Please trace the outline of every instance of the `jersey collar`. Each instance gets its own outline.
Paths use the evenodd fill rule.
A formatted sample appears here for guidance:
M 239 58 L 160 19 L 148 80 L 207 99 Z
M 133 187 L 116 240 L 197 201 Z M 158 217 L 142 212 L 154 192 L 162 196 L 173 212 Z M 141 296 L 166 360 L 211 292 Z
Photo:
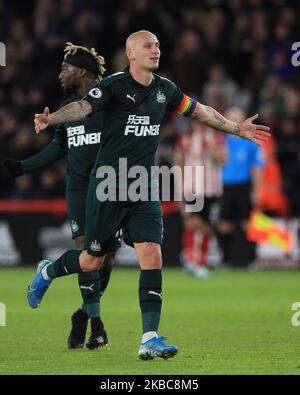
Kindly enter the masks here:
M 133 78 L 129 70 L 129 66 L 127 66 L 123 71 L 127 74 L 128 74 L 132 82 L 139 87 L 144 89 L 148 89 L 152 87 L 155 83 L 155 77 L 153 73 L 152 80 L 152 81 L 150 85 L 146 86 L 142 84 L 141 84 Z

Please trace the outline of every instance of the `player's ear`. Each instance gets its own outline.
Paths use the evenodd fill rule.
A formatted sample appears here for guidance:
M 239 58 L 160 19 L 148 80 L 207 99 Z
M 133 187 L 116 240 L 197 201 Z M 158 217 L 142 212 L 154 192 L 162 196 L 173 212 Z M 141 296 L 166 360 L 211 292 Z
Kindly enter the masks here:
M 126 54 L 129 61 L 132 61 L 134 58 L 134 51 L 130 48 L 129 47 L 126 51 Z
M 79 71 L 79 77 L 81 77 L 81 78 L 85 76 L 86 76 L 87 72 L 87 70 L 83 68 L 80 68 Z

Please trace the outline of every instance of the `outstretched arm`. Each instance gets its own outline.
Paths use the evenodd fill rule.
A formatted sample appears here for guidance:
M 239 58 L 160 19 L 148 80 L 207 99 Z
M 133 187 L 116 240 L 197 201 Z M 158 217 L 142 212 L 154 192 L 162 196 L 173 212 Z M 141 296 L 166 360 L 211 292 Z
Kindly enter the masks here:
M 43 130 L 44 130 L 49 126 L 60 124 L 67 122 L 72 122 L 80 120 L 84 118 L 92 112 L 92 106 L 88 101 L 84 100 L 79 101 L 70 103 L 62 107 L 57 111 L 49 115 L 49 108 L 45 106 L 44 113 L 40 114 L 35 114 L 35 118 L 34 121 L 36 134 Z
M 52 164 L 56 162 L 66 156 L 67 150 L 65 149 L 54 140 L 51 142 L 39 152 L 33 156 L 22 161 L 21 162 L 21 167 L 24 174 L 30 173 Z
M 197 102 L 194 110 L 190 116 L 197 119 L 202 123 L 212 128 L 217 129 L 226 133 L 233 134 L 243 138 L 251 141 L 258 145 L 261 145 L 263 141 L 267 140 L 270 134 L 270 128 L 266 126 L 252 123 L 258 118 L 258 114 L 246 119 L 244 122 L 240 123 L 233 122 L 227 119 L 214 109 L 210 106 L 206 106 Z
M 61 159 L 67 155 L 67 139 L 65 130 L 63 126 L 59 125 L 56 129 L 54 139 L 45 147 L 41 151 L 34 155 L 22 161 L 13 159 L 7 159 L 1 162 L 0 163 L 0 179 L 5 180 L 17 177 L 22 175 L 30 173 L 52 164 Z
M 13 159 L 6 159 L 0 162 L 0 181 L 13 178 L 18 177 L 24 174 L 27 174 L 40 169 L 44 167 L 54 163 L 66 155 L 66 151 L 63 151 L 56 143 L 52 142 L 41 151 L 35 155 L 29 158 L 22 161 L 17 160 Z

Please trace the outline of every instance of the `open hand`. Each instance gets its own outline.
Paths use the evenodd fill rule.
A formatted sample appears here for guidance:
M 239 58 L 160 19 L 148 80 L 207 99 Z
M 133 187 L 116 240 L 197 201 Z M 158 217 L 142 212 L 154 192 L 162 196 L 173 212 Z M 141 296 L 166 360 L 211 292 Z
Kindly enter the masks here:
M 258 114 L 255 115 L 245 120 L 245 121 L 240 124 L 239 123 L 240 129 L 238 135 L 241 137 L 249 140 L 260 146 L 265 141 L 267 141 L 270 136 L 270 128 L 266 126 L 262 125 L 255 124 L 252 122 L 258 118 Z
M 50 119 L 49 114 L 49 108 L 45 106 L 44 113 L 39 114 L 35 114 L 34 122 L 35 124 L 35 130 L 37 134 L 41 131 L 45 129 L 49 126 Z

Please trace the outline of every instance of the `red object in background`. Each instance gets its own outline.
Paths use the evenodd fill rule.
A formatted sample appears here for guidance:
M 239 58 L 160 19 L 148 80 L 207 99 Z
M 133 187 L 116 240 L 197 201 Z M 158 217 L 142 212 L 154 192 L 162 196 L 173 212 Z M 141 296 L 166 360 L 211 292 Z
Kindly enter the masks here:
M 275 153 L 276 146 L 276 142 L 274 138 L 270 137 L 263 145 L 266 162 L 262 172 L 262 176 L 261 185 L 258 192 L 259 197 L 259 201 L 258 208 L 263 211 L 271 211 L 276 213 L 281 216 L 288 216 L 288 202 L 286 197 L 283 191 L 283 181 L 280 166 Z
M 209 240 L 209 236 L 202 233 L 198 231 L 187 229 L 185 229 L 183 233 L 183 242 L 184 258 L 188 263 L 192 263 L 197 267 L 201 267 L 205 266 L 207 260 Z
M 51 213 L 60 216 L 66 215 L 67 211 L 66 207 L 66 203 L 64 199 L 52 199 L 50 200 L 0 200 L 0 212 L 9 213 L 7 212 L 16 213 Z
M 8 212 L 18 213 L 19 212 L 24 213 L 29 212 L 52 213 L 58 215 L 65 215 L 67 212 L 66 203 L 64 199 L 34 200 L 26 200 L 0 199 L 0 213 L 3 212 L 7 213 Z M 162 211 L 164 216 L 170 213 L 179 212 L 180 208 L 178 202 L 170 201 L 161 202 Z
M 180 212 L 180 207 L 179 202 L 173 201 L 161 201 L 161 209 L 162 207 L 163 216 L 165 216 L 171 213 Z

